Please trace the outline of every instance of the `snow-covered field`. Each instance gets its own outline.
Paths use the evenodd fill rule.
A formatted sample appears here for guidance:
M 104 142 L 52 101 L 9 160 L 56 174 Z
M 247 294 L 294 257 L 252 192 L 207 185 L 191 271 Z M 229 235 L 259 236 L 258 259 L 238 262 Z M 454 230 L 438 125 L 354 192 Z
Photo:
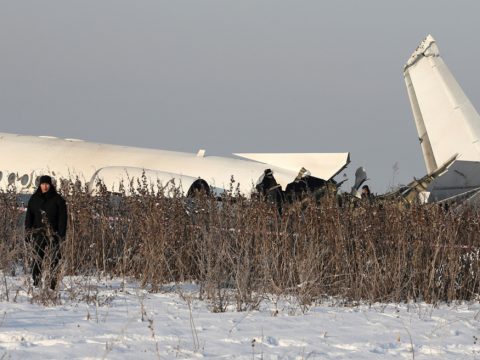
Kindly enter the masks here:
M 121 280 L 97 281 L 93 279 L 65 278 L 62 285 L 60 305 L 44 306 L 32 302 L 32 294 L 27 294 L 23 277 L 7 278 L 10 298 L 7 303 L 4 283 L 0 287 L 0 359 L 148 359 L 199 358 L 278 359 L 480 359 L 480 307 L 478 303 L 434 307 L 424 304 L 396 305 L 377 304 L 373 306 L 344 307 L 328 304 L 313 306 L 303 311 L 294 300 L 266 298 L 257 311 L 213 313 L 208 302 L 198 300 L 198 294 L 195 285 L 169 286 L 159 293 L 149 293 L 138 288 L 133 281 L 123 286 Z

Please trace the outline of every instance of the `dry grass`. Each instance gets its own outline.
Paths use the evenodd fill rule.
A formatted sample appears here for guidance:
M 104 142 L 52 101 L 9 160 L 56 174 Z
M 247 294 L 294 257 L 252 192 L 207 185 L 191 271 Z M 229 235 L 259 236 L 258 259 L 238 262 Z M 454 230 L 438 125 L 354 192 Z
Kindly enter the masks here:
M 477 299 L 479 291 L 479 263 L 480 225 L 478 212 L 470 208 L 447 212 L 434 205 L 414 205 L 406 209 L 393 202 L 338 206 L 334 198 L 325 198 L 319 203 L 309 197 L 301 203 L 285 205 L 281 215 L 274 206 L 264 201 L 225 194 L 220 202 L 204 196 L 189 200 L 174 191 L 169 198 L 141 183 L 128 185 L 135 191 L 133 196 L 112 196 L 103 189 L 95 196 L 90 196 L 79 182 L 64 182 L 60 188 L 68 202 L 69 222 L 67 239 L 62 246 L 62 275 L 106 275 L 136 278 L 147 288 L 157 292 L 164 283 L 194 281 L 201 285 L 201 296 L 211 301 L 213 311 L 223 311 L 232 304 L 239 310 L 254 309 L 265 295 L 292 295 L 305 305 L 333 297 L 349 305 L 359 301 L 378 302 L 424 301 L 431 303 Z M 23 213 L 18 210 L 16 196 L 12 193 L 0 193 L 0 266 L 4 273 L 20 262 L 28 266 L 29 250 L 24 241 Z

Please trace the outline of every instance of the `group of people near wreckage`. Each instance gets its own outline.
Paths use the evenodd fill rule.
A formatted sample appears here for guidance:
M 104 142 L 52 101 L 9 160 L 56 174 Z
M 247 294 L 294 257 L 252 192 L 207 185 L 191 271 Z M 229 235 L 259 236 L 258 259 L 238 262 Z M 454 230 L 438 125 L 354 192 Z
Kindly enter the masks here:
M 285 191 L 282 191 L 281 185 L 276 182 L 271 169 L 266 169 L 256 185 L 256 189 L 259 194 L 263 195 L 265 199 L 280 206 L 284 201 L 291 202 L 302 199 L 304 195 L 310 192 L 315 193 L 323 193 L 328 190 L 329 186 L 332 185 L 336 193 L 337 184 L 334 182 L 326 181 L 322 179 L 311 177 L 308 171 L 303 167 L 293 182 L 287 185 Z M 374 197 L 368 185 L 363 185 L 360 195 L 361 199 L 371 201 Z
M 40 177 L 38 188 L 31 197 L 28 203 L 25 220 L 26 240 L 30 245 L 32 249 L 32 271 L 33 285 L 38 288 L 41 284 L 42 279 L 48 279 L 44 287 L 48 287 L 53 290 L 57 288 L 57 280 L 58 268 L 61 257 L 60 246 L 66 235 L 67 225 L 67 207 L 64 198 L 57 192 L 50 176 L 45 175 Z M 276 183 L 271 170 L 265 171 L 262 187 L 257 186 L 257 190 L 265 194 L 269 194 L 274 202 L 278 202 L 282 196 L 280 186 Z M 367 200 L 371 200 L 373 196 L 367 184 L 362 187 L 361 198 Z

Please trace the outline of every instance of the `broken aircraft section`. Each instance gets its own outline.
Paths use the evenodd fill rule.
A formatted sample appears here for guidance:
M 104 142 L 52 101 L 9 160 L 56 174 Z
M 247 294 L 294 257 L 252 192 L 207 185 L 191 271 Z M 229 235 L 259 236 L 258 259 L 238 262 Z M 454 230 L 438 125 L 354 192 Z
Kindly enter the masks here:
M 419 181 L 415 180 L 411 187 L 429 192 L 428 202 L 464 200 L 468 199 L 471 204 L 476 197 L 471 196 L 480 190 L 480 116 L 440 56 L 439 49 L 433 37 L 429 34 L 421 43 L 408 60 L 404 68 L 404 77 L 411 106 L 428 175 Z
M 97 182 L 102 181 L 110 192 L 129 191 L 129 185 L 140 179 L 149 186 L 162 185 L 161 191 L 167 195 L 176 189 L 187 196 L 193 196 L 197 191 L 213 192 L 216 196 L 231 188 L 233 177 L 236 191 L 247 196 L 259 193 L 269 198 L 293 201 L 303 198 L 305 194 L 312 193 L 318 196 L 328 192 L 335 193 L 339 186 L 333 179 L 350 163 L 350 153 L 300 153 L 296 154 L 258 153 L 235 153 L 238 158 L 211 156 L 206 156 L 204 149 L 195 154 L 104 144 L 98 144 L 75 139 L 61 139 L 49 136 L 30 136 L 0 133 L 0 151 L 11 156 L 3 157 L 0 172 L 0 188 L 14 187 L 19 193 L 30 194 L 35 190 L 39 175 L 49 174 L 56 178 L 79 178 L 94 194 Z M 393 192 L 381 195 L 382 199 L 399 198 L 408 203 L 416 201 L 441 202 L 460 200 L 476 204 L 480 198 L 480 117 L 440 56 L 435 40 L 429 35 L 421 43 L 408 60 L 404 68 L 404 76 L 423 155 L 428 174 Z M 367 178 L 365 170 L 359 167 L 351 194 L 355 194 Z

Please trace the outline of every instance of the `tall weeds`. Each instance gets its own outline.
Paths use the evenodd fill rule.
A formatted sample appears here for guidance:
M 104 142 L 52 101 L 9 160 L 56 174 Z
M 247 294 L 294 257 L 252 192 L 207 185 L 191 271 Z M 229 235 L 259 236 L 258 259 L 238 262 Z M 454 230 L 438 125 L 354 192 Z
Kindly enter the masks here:
M 79 181 L 62 182 L 60 190 L 67 200 L 69 215 L 68 237 L 62 245 L 63 275 L 106 275 L 135 278 L 152 291 L 158 291 L 164 283 L 194 281 L 200 284 L 201 296 L 211 301 L 213 311 L 225 311 L 230 305 L 242 310 L 256 307 L 265 294 L 292 295 L 305 305 L 333 297 L 348 304 L 360 301 L 377 302 L 425 301 L 431 303 L 478 299 L 479 277 L 480 219 L 477 210 L 467 207 L 448 212 L 435 205 L 415 205 L 400 208 L 396 201 L 337 205 L 336 199 L 328 197 L 319 202 L 312 197 L 301 202 L 284 205 L 281 214 L 275 206 L 256 198 L 249 199 L 227 192 L 220 201 L 204 195 L 189 200 L 173 189 L 166 197 L 160 185 L 153 189 L 140 181 L 127 184 L 132 196 L 110 195 L 100 183 L 96 196 L 90 195 Z M 22 216 L 14 193 L 0 193 L 0 266 L 4 273 L 29 255 L 24 243 Z

